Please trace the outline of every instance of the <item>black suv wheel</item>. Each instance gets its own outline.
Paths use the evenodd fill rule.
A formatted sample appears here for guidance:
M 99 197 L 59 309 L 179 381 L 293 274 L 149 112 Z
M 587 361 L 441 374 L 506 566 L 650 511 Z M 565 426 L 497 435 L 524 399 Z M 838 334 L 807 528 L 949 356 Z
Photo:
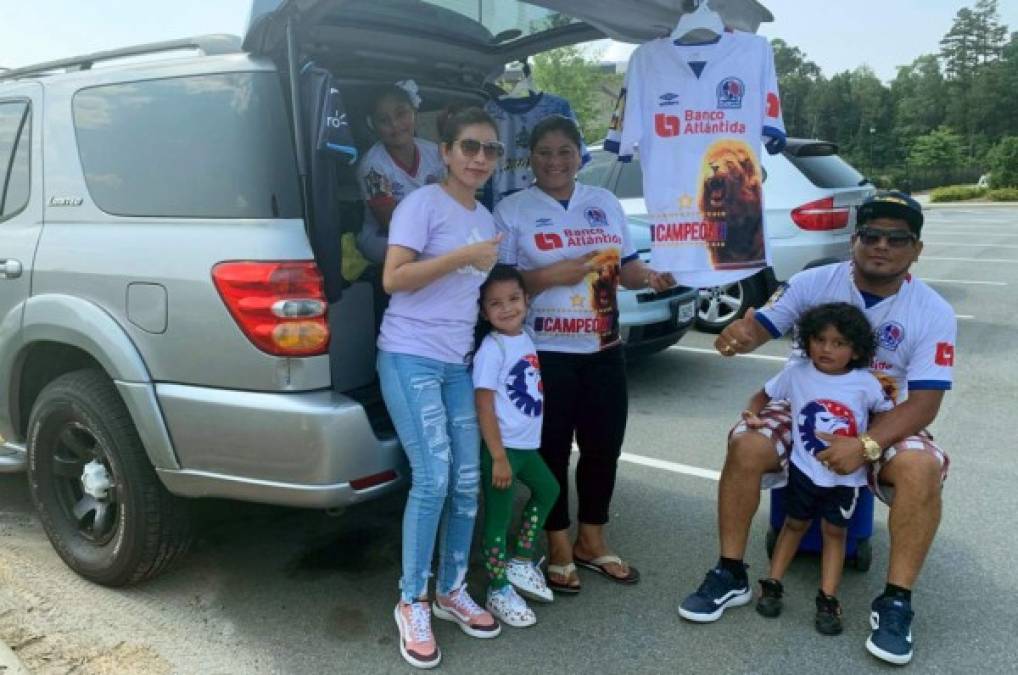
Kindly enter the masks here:
M 79 575 L 103 585 L 118 586 L 134 583 L 157 575 L 182 556 L 191 541 L 187 503 L 166 492 L 149 460 L 124 403 L 109 378 L 99 370 L 81 370 L 59 376 L 42 390 L 33 407 L 29 421 L 28 464 L 30 491 L 48 537 L 62 559 Z

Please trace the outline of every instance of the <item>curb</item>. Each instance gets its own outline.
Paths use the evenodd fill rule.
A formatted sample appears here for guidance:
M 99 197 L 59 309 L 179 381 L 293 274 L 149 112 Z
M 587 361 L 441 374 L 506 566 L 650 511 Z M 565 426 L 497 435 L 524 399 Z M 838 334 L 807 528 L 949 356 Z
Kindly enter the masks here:
M 1018 207 L 1018 202 L 968 202 L 962 201 L 960 202 L 937 203 L 931 202 L 920 202 L 923 210 L 948 209 L 974 209 L 987 208 Z
M 2 641 L 0 641 L 0 672 L 4 675 L 31 675 L 30 671 L 27 669 L 15 653 Z

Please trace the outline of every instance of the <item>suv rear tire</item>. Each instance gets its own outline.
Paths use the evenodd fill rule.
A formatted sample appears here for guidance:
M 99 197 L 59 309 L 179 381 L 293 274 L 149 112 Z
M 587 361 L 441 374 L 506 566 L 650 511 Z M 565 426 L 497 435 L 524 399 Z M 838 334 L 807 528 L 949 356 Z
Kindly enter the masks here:
M 701 331 L 711 333 L 719 333 L 728 325 L 735 320 L 742 317 L 750 307 L 759 307 L 767 300 L 767 289 L 763 272 L 735 283 L 722 286 L 701 289 L 697 307 L 696 326 Z
M 88 369 L 65 374 L 51 381 L 39 394 L 29 419 L 28 472 L 31 495 L 49 540 L 65 563 L 81 576 L 106 586 L 123 586 L 156 576 L 182 557 L 190 545 L 191 535 L 188 503 L 170 494 L 159 480 L 147 456 L 128 411 L 110 379 L 100 370 Z

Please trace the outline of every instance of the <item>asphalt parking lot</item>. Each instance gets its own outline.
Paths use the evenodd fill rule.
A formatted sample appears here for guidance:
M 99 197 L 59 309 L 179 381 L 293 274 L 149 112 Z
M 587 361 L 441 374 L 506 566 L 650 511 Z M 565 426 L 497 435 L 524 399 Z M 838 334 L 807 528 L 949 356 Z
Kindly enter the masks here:
M 391 610 L 397 596 L 401 500 L 389 499 L 352 509 L 337 518 L 316 513 L 220 503 L 201 504 L 204 526 L 192 554 L 180 568 L 146 585 L 115 592 L 80 580 L 55 555 L 33 514 L 22 476 L 1 476 L 0 481 L 0 635 L 35 672 L 371 673 L 410 672 L 398 654 Z M 749 395 L 780 367 L 788 344 L 775 341 L 751 356 L 724 360 L 710 351 L 711 336 L 691 332 L 676 348 L 630 366 L 631 414 L 610 529 L 611 543 L 644 574 L 639 585 L 625 588 L 581 571 L 582 593 L 536 609 L 540 623 L 524 631 L 507 628 L 497 640 L 473 640 L 450 625 L 437 625 L 445 672 L 663 673 L 668 672 L 861 672 L 890 670 L 865 653 L 869 603 L 882 587 L 887 554 L 886 509 L 877 506 L 873 568 L 866 574 L 847 569 L 842 589 L 847 631 L 840 637 L 822 637 L 812 629 L 813 599 L 820 574 L 816 559 L 797 559 L 786 581 L 786 610 L 778 620 L 762 619 L 749 607 L 732 610 L 717 624 L 702 626 L 681 622 L 675 611 L 679 599 L 695 588 L 716 557 L 715 490 L 727 429 Z M 922 260 L 913 270 L 952 303 L 959 318 L 956 381 L 932 430 L 952 458 L 942 526 L 914 596 L 916 653 L 911 668 L 917 672 L 1015 672 L 1018 656 L 1015 640 L 1018 547 L 1010 514 L 1018 513 L 1018 443 L 1002 422 L 1018 413 L 1018 321 L 1014 294 L 1018 287 L 1018 207 L 967 207 L 930 210 Z M 766 572 L 767 498 L 755 522 L 748 560 L 754 580 Z M 482 597 L 483 576 L 478 565 L 470 578 L 475 597 Z

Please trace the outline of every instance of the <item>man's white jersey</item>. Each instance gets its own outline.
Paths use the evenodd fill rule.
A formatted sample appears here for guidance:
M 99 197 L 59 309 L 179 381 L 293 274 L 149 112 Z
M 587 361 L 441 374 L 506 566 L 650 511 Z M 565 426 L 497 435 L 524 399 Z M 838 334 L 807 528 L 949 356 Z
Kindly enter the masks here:
M 534 179 L 530 161 L 529 139 L 532 129 L 542 120 L 553 115 L 560 115 L 578 121 L 569 102 L 564 98 L 546 93 L 537 93 L 524 98 L 504 98 L 492 100 L 485 104 L 484 110 L 490 114 L 496 123 L 499 140 L 506 146 L 506 153 L 485 189 L 483 201 L 490 209 L 505 197 L 520 190 L 530 187 Z M 590 157 L 585 145 L 581 145 L 581 162 L 586 163 Z
M 621 343 L 617 291 L 622 265 L 638 257 L 630 240 L 624 213 L 616 197 L 606 189 L 577 184 L 567 207 L 535 186 L 511 195 L 499 203 L 495 211 L 496 227 L 504 234 L 499 257 L 501 262 L 526 270 L 542 268 L 569 258 L 576 258 L 591 252 L 598 253 L 591 261 L 592 271 L 580 282 L 572 286 L 552 286 L 532 299 L 527 319 L 538 350 L 572 353 L 592 353 Z
M 897 389 L 896 400 L 904 400 L 908 390 L 948 390 L 952 387 L 957 321 L 952 307 L 925 283 L 909 275 L 896 294 L 873 303 L 874 298 L 863 297 L 853 281 L 851 262 L 842 262 L 799 272 L 777 290 L 766 306 L 756 312 L 756 318 L 775 338 L 787 333 L 806 310 L 821 303 L 846 302 L 861 308 L 874 328 L 878 346 L 871 368 L 876 374 L 890 376 Z M 805 358 L 797 352 L 792 360 Z
M 704 45 L 680 45 L 665 37 L 640 46 L 631 57 L 605 147 L 626 159 L 638 148 L 643 174 L 644 196 L 652 226 L 652 267 L 672 272 L 683 286 L 703 287 L 729 283 L 749 276 L 768 265 L 759 149 L 762 137 L 768 138 L 768 151 L 775 153 L 784 148 L 785 134 L 771 47 L 765 38 L 745 32 L 725 32 L 716 42 Z
M 792 420 L 793 449 L 791 461 L 818 486 L 862 486 L 867 484 L 866 466 L 848 475 L 840 475 L 824 467 L 815 456 L 830 445 L 817 434 L 824 433 L 838 436 L 855 437 L 867 430 L 870 412 L 885 412 L 893 408 L 894 402 L 884 390 L 879 380 L 870 372 L 859 369 L 836 375 L 819 372 L 809 360 L 804 359 L 784 369 L 765 384 L 764 390 L 772 399 L 789 401 Z
M 440 181 L 445 177 L 446 168 L 441 158 L 438 145 L 425 139 L 414 138 L 417 149 L 417 161 L 415 166 L 406 167 L 393 157 L 381 142 L 376 142 L 363 157 L 357 169 L 357 177 L 360 190 L 366 205 L 364 221 L 358 243 L 363 253 L 373 262 L 380 264 L 384 261 L 388 238 L 386 228 L 382 228 L 372 210 L 372 205 L 393 208 L 415 189 Z

